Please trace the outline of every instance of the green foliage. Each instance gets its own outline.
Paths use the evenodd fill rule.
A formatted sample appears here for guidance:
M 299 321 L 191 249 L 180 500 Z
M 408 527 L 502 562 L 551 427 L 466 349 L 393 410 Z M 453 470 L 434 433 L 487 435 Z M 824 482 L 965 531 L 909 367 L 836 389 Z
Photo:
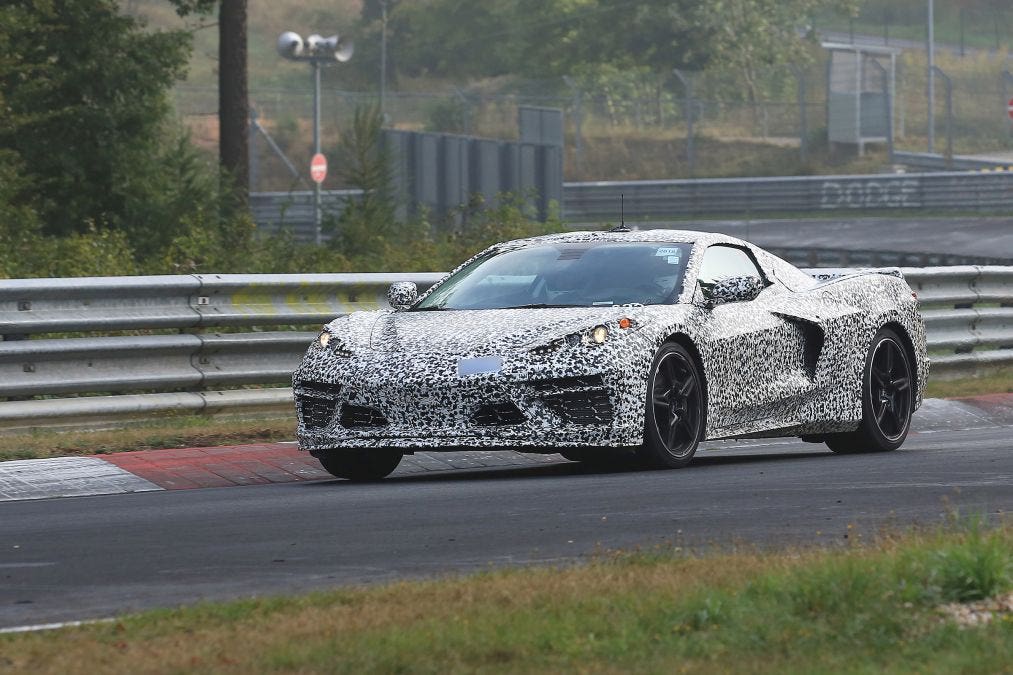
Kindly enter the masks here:
M 470 112 L 469 106 L 458 97 L 438 99 L 427 106 L 427 116 L 426 130 L 431 132 L 452 133 L 463 133 L 467 131 L 468 127 Z
M 604 67 L 627 70 L 640 68 L 666 79 L 673 68 L 696 70 L 717 62 L 752 71 L 764 65 L 806 60 L 804 44 L 797 38 L 799 29 L 811 22 L 812 14 L 823 10 L 852 11 L 852 0 L 646 0 L 634 3 L 605 0 L 516 0 L 512 2 L 478 3 L 461 0 L 434 0 L 400 4 L 390 16 L 391 48 L 397 69 L 410 76 L 426 74 L 454 77 L 484 77 L 508 74 L 535 77 L 591 74 Z
M 183 32 L 146 32 L 134 20 L 120 15 L 114 0 L 21 0 L 0 9 L 0 33 L 3 37 L 5 57 L 0 63 L 0 87 L 5 105 L 0 111 L 0 146 L 19 154 L 26 180 L 17 200 L 34 208 L 47 233 L 64 235 L 106 225 L 122 229 L 142 225 L 133 206 L 169 188 L 168 183 L 151 180 L 140 186 L 134 180 L 138 173 L 147 173 L 152 180 L 158 173 L 149 167 L 159 158 L 163 123 L 170 111 L 165 91 L 182 76 L 188 53 L 189 36 Z
M 963 602 L 979 600 L 994 596 L 1013 587 L 1013 550 L 999 532 L 987 530 L 979 518 L 964 524 L 967 533 L 960 543 L 947 542 L 920 556 L 911 557 L 904 561 L 909 574 L 920 576 L 922 580 L 921 594 L 931 600 L 949 602 Z
M 342 136 L 339 151 L 339 162 L 346 183 L 364 191 L 361 198 L 348 200 L 338 221 L 331 245 L 349 256 L 372 258 L 383 251 L 384 242 L 396 229 L 394 200 L 391 193 L 392 175 L 391 161 L 382 142 L 383 119 L 377 104 L 357 108 L 354 113 L 351 128 Z

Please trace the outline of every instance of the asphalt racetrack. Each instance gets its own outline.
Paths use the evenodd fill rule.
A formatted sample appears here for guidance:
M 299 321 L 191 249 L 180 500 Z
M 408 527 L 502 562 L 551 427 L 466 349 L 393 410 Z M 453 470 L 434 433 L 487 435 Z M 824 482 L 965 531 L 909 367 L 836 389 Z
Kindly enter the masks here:
M 949 513 L 984 514 L 994 521 L 1013 510 L 1013 428 L 953 412 L 943 401 L 931 401 L 915 418 L 915 431 L 900 450 L 887 454 L 835 456 L 821 446 L 788 439 L 705 444 L 690 469 L 662 472 L 634 471 L 598 472 L 564 460 L 513 467 L 446 471 L 393 477 L 378 484 L 355 484 L 337 480 L 0 503 L 0 628 L 111 616 L 134 610 L 220 599 L 485 569 L 492 565 L 570 562 L 606 549 L 667 545 L 702 547 L 713 545 L 836 545 L 889 528 L 943 523 Z
M 917 218 L 861 218 L 718 220 L 675 222 L 629 221 L 642 229 L 660 228 L 683 229 L 718 232 L 741 238 L 765 248 L 820 248 L 834 250 L 862 250 L 907 253 L 964 255 L 990 258 L 1013 259 L 1013 217 L 952 217 L 930 218 L 921 216 Z

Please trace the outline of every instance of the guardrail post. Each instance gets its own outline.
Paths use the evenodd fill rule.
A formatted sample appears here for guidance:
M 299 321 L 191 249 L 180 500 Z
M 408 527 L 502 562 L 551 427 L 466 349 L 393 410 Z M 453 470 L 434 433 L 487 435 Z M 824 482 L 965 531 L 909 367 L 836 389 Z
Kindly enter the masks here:
M 945 86 L 946 96 L 946 128 L 947 142 L 945 155 L 948 169 L 953 169 L 953 133 L 952 80 L 939 66 L 932 66 L 930 74 L 930 80 L 933 74 L 938 75 L 942 78 Z

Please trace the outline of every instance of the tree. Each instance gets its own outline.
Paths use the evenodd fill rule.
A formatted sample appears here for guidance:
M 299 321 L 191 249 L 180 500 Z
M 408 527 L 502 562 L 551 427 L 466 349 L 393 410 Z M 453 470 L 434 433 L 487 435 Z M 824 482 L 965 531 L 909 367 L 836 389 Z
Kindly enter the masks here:
M 246 204 L 249 186 L 249 118 L 247 56 L 247 0 L 170 0 L 182 17 L 191 14 L 210 14 L 218 4 L 219 54 L 219 153 L 220 163 L 232 186 L 231 191 L 240 203 Z
M 114 0 L 14 0 L 0 9 L 0 146 L 13 152 L 23 172 L 23 183 L 14 200 L 35 210 L 47 233 L 60 235 L 108 226 L 134 231 L 144 224 L 132 222 L 129 204 L 141 196 L 132 190 L 161 189 L 150 164 L 160 154 L 166 119 L 171 109 L 165 92 L 183 73 L 189 51 L 189 36 L 182 32 L 144 32 L 133 19 L 121 16 Z
M 664 81 L 674 68 L 698 70 L 712 63 L 730 61 L 743 69 L 755 96 L 755 70 L 763 65 L 804 59 L 805 46 L 798 33 L 816 11 L 827 8 L 850 9 L 853 0 L 514 0 L 508 2 L 478 3 L 465 0 L 431 0 L 400 5 L 391 17 L 392 44 L 396 45 L 400 70 L 412 75 L 427 73 L 443 76 L 472 77 L 512 74 L 527 77 L 553 77 L 604 68 L 646 69 Z

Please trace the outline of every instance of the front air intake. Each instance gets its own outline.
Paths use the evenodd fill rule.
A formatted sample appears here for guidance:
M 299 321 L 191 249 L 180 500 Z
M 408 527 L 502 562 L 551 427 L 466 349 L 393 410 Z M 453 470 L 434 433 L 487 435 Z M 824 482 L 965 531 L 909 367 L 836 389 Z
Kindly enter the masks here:
M 501 402 L 480 405 L 471 416 L 472 423 L 478 426 L 506 426 L 520 424 L 526 420 L 525 416 L 513 402 Z
M 378 409 L 370 406 L 363 406 L 346 403 L 342 406 L 340 420 L 341 425 L 347 428 L 365 428 L 386 426 L 389 422 Z

